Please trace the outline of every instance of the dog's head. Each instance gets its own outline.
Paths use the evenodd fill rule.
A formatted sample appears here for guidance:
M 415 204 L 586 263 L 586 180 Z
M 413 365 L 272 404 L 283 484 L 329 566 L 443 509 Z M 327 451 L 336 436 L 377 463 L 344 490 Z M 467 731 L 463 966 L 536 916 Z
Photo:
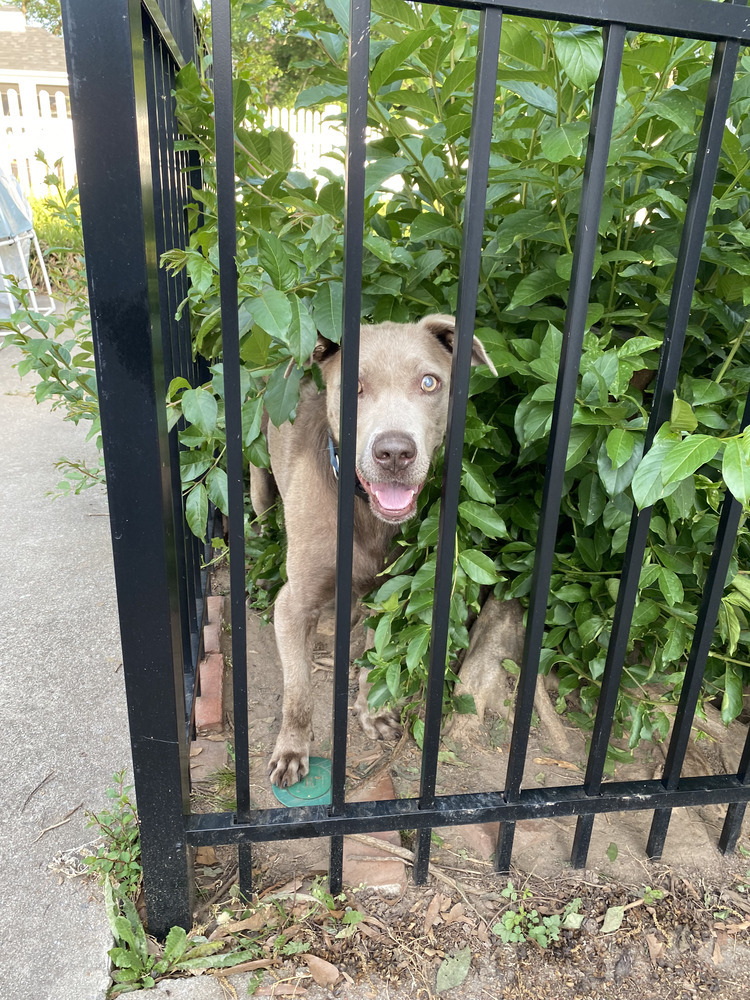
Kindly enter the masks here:
M 445 435 L 455 320 L 450 316 L 433 315 L 413 324 L 386 323 L 361 327 L 357 429 L 357 475 L 370 500 L 371 508 L 379 519 L 400 524 L 416 513 L 416 499 L 427 477 L 431 460 Z M 335 441 L 339 439 L 340 354 L 337 346 L 321 339 L 313 357 L 320 367 L 326 384 L 328 421 Z M 481 342 L 475 336 L 472 353 L 472 365 L 485 364 L 497 374 Z

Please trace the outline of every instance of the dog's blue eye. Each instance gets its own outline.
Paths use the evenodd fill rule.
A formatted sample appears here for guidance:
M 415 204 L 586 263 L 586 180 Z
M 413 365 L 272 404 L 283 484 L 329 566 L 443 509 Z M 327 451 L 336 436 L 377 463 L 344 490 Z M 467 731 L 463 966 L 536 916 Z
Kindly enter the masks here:
M 429 393 L 433 392 L 439 387 L 439 380 L 437 377 L 430 375 L 426 375 L 422 378 L 421 385 L 422 390 Z

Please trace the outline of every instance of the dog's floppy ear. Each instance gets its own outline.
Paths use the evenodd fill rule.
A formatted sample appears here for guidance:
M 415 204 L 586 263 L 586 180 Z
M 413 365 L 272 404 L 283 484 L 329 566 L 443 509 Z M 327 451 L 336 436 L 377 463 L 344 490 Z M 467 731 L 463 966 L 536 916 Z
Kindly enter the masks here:
M 322 334 L 318 333 L 317 342 L 315 347 L 311 356 L 311 362 L 319 364 L 327 358 L 332 356 L 340 350 L 340 345 L 326 338 Z
M 318 334 L 317 342 L 310 357 L 304 366 L 306 368 L 315 363 L 319 363 L 327 358 L 332 356 L 340 349 L 339 345 Z M 293 358 L 287 365 L 284 377 L 288 378 L 292 371 L 296 367 L 296 363 Z
M 455 334 L 455 319 L 447 315 L 432 315 L 424 318 L 419 325 L 435 336 L 451 354 L 452 353 Z M 489 368 L 493 375 L 497 376 L 498 372 L 488 355 L 484 346 L 478 338 L 474 335 L 472 350 L 472 366 L 483 364 Z

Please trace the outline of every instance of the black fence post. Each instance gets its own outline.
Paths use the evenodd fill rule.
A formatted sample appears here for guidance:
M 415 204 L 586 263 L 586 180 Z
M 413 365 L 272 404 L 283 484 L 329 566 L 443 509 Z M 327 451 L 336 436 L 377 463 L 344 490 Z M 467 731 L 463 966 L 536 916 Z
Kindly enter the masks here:
M 158 273 L 144 59 L 144 29 L 151 26 L 138 0 L 63 0 L 64 29 L 74 126 L 110 512 L 136 795 L 141 824 L 142 852 L 149 931 L 161 936 L 174 924 L 191 927 L 193 874 L 185 833 L 189 788 L 189 767 L 185 712 L 183 635 L 169 443 L 167 434 Z

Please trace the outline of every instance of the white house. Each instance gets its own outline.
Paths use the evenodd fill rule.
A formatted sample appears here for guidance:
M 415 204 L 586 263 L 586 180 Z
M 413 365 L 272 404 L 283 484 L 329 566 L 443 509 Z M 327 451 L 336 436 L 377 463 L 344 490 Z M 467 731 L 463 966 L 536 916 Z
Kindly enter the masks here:
M 8 175 L 16 176 L 24 192 L 42 196 L 47 194 L 43 179 L 46 173 L 44 166 L 36 160 L 36 152 L 41 148 L 50 166 L 61 157 L 64 180 L 67 186 L 74 184 L 75 170 L 73 139 L 68 96 L 68 83 L 63 40 L 38 27 L 27 25 L 25 16 L 19 8 L 0 6 L 0 165 Z

